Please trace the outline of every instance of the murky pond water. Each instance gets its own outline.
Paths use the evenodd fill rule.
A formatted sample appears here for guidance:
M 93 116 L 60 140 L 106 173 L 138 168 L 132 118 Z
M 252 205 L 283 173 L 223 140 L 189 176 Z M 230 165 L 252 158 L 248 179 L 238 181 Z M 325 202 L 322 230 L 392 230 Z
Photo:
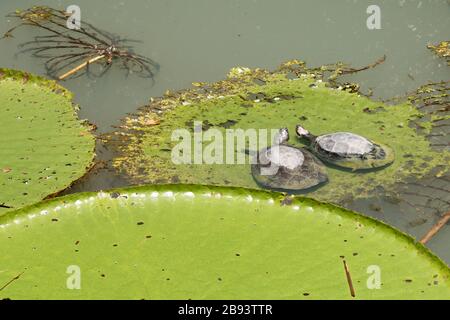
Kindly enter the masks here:
M 73 1 L 42 1 L 38 4 L 61 8 L 74 4 L 81 6 L 82 18 L 101 28 L 128 38 L 143 40 L 135 45 L 136 51 L 155 60 L 161 66 L 153 81 L 131 75 L 126 77 L 123 71 L 115 68 L 101 78 L 82 77 L 64 82 L 65 86 L 76 94 L 76 102 L 82 107 L 78 115 L 97 125 L 99 133 L 110 132 L 127 113 L 132 113 L 152 97 L 161 96 L 167 89 L 174 90 L 188 87 L 195 81 L 216 81 L 222 79 L 231 67 L 242 66 L 273 69 L 283 61 L 296 58 L 305 60 L 311 67 L 341 61 L 357 66 L 368 65 L 386 54 L 387 60 L 375 69 L 349 76 L 349 80 L 360 83 L 364 91 L 373 90 L 375 100 L 404 94 L 429 81 L 449 80 L 449 70 L 445 61 L 434 56 L 425 45 L 450 39 L 450 4 L 446 1 L 401 1 L 381 0 L 376 3 L 381 9 L 381 30 L 369 30 L 366 25 L 367 16 L 366 9 L 373 2 L 352 0 L 341 1 L 287 0 L 274 1 L 266 0 L 225 1 L 221 0 L 173 1 L 164 0 L 106 1 Z M 349 207 L 387 222 L 412 235 L 419 238 L 436 222 L 438 216 L 450 208 L 450 182 L 441 186 L 437 202 L 422 208 L 426 199 L 417 196 L 409 201 L 394 202 L 384 195 L 348 203 Z M 35 30 L 21 29 L 14 38 L 0 41 L 0 66 L 25 70 L 45 75 L 43 62 L 26 54 L 16 56 L 18 45 L 36 35 Z M 106 170 L 101 171 L 73 187 L 71 191 L 106 189 L 127 184 L 126 180 Z M 446 261 L 450 263 L 450 230 L 447 226 L 429 242 L 429 246 Z M 18 8 L 27 8 L 37 3 L 33 1 L 18 0 L 0 2 L 0 13 L 4 15 Z M 112 154 L 99 145 L 98 158 L 108 160 Z M 8 30 L 13 23 L 8 19 L 0 19 L 0 30 Z M 427 183 L 419 184 L 420 192 L 428 188 Z

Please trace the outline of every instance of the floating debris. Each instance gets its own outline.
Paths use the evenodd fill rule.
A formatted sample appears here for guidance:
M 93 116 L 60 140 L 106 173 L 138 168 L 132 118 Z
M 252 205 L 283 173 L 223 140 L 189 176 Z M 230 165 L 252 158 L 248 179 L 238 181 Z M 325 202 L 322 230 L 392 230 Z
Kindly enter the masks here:
M 158 68 L 157 63 L 147 57 L 134 53 L 128 43 L 139 41 L 121 38 L 106 31 L 101 30 L 89 23 L 82 21 L 80 29 L 68 29 L 66 24 L 69 14 L 64 11 L 44 6 L 35 6 L 25 10 L 18 10 L 7 17 L 18 18 L 21 22 L 6 32 L 2 38 L 13 37 L 13 33 L 17 28 L 25 26 L 34 27 L 46 32 L 47 34 L 35 37 L 32 41 L 26 42 L 20 45 L 22 49 L 20 53 L 30 52 L 34 57 L 47 59 L 45 63 L 45 67 L 48 75 L 59 80 L 64 80 L 70 77 L 83 75 L 87 73 L 97 76 L 103 76 L 115 62 L 120 62 L 120 66 L 129 74 L 134 73 L 146 78 L 153 78 L 155 72 Z M 96 74 L 89 67 L 94 64 L 102 65 L 100 72 Z
M 447 62 L 447 63 L 450 67 L 450 41 L 443 41 L 436 45 L 428 45 L 427 48 L 431 50 L 437 55 L 442 58 L 445 58 Z

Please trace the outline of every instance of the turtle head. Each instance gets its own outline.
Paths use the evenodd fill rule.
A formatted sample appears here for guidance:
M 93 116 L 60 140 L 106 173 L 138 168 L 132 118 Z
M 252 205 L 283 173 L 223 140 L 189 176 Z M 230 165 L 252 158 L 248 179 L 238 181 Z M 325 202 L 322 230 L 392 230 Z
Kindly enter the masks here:
M 275 137 L 275 141 L 274 139 L 275 144 L 282 144 L 288 141 L 289 139 L 289 133 L 287 128 L 280 128 L 276 136 Z
M 307 141 L 312 141 L 314 138 L 314 136 L 310 134 L 310 132 L 306 129 L 301 126 L 302 125 L 297 125 L 296 128 L 296 133 L 299 138 L 309 140 Z

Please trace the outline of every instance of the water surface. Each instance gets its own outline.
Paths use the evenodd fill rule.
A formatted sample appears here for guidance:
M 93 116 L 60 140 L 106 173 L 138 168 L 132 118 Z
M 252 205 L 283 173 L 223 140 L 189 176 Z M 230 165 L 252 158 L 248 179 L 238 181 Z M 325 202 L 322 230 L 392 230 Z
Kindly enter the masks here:
M 386 62 L 374 69 L 348 77 L 362 85 L 363 90 L 373 89 L 374 98 L 381 99 L 404 94 L 429 81 L 449 80 L 449 70 L 444 61 L 436 57 L 426 48 L 427 44 L 450 39 L 450 4 L 445 0 L 413 1 L 376 1 L 381 9 L 381 30 L 369 30 L 366 26 L 366 9 L 373 1 L 291 0 L 272 1 L 268 0 L 197 0 L 193 1 L 165 0 L 136 0 L 132 1 L 102 0 L 55 1 L 39 1 L 39 4 L 60 8 L 75 4 L 81 7 L 83 19 L 101 28 L 125 37 L 142 40 L 136 47 L 136 51 L 157 61 L 161 67 L 153 82 L 133 76 L 125 77 L 123 70 L 114 69 L 102 78 L 83 77 L 64 82 L 65 86 L 76 94 L 76 102 L 82 107 L 78 115 L 97 125 L 100 133 L 111 131 L 127 113 L 132 113 L 152 97 L 162 95 L 167 89 L 174 90 L 189 87 L 194 81 L 216 81 L 222 79 L 230 68 L 236 66 L 258 67 L 273 69 L 283 61 L 298 58 L 313 66 L 342 61 L 358 66 L 367 65 L 386 54 Z M 423 210 L 405 203 L 395 204 L 380 196 L 349 204 L 349 207 L 383 220 L 418 238 L 424 234 L 448 206 L 442 204 L 436 209 Z M 15 56 L 18 44 L 31 39 L 37 32 L 23 28 L 14 39 L 0 41 L 0 66 L 25 70 L 44 75 L 43 61 L 26 55 Z M 126 184 L 125 180 L 105 170 L 74 187 L 71 191 L 105 189 Z M 445 260 L 450 263 L 450 230 L 447 225 L 428 245 Z M 27 8 L 38 3 L 26 0 L 0 2 L 0 13 L 4 15 L 18 8 Z M 0 30 L 6 31 L 13 25 L 7 18 L 0 20 Z M 109 159 L 109 151 L 99 148 L 99 159 Z M 450 203 L 450 192 L 442 195 L 443 203 Z

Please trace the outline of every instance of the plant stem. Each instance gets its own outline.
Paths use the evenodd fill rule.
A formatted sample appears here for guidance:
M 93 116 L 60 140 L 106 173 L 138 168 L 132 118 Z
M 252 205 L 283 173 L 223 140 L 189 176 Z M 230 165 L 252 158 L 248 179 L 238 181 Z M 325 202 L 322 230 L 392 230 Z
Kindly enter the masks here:
M 432 227 L 427 233 L 420 241 L 420 243 L 425 244 L 443 227 L 450 219 L 450 211 L 448 212 L 442 216 L 442 218 L 434 225 Z
M 10 280 L 0 288 L 0 291 L 2 291 L 8 286 L 12 283 L 17 280 L 22 276 L 24 272 L 22 272 Z
M 76 73 L 82 69 L 86 67 L 90 64 L 95 63 L 95 62 L 104 58 L 105 58 L 105 55 L 99 55 L 87 61 L 86 61 L 62 75 L 57 79 L 62 80 L 63 80 L 72 75 Z
M 344 268 L 348 284 L 350 291 L 351 296 L 354 297 L 356 296 L 352 280 L 350 272 L 347 264 L 345 260 L 343 260 Z

